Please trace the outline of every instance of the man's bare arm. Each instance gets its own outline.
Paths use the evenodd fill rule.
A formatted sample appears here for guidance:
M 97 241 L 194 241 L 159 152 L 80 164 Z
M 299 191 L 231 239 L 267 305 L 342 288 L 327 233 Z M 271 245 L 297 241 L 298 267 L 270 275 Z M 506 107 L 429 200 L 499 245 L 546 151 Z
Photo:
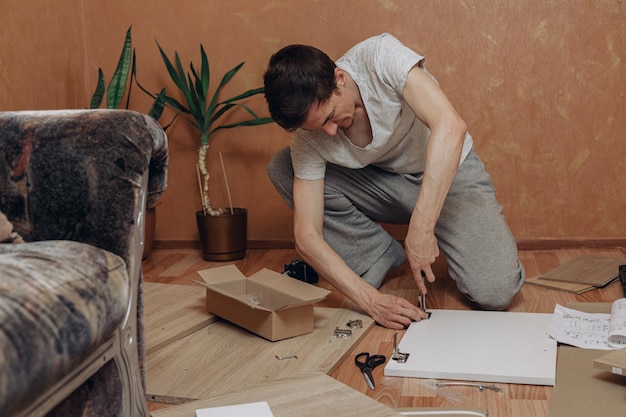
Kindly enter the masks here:
M 431 266 L 440 252 L 434 233 L 435 226 L 440 214 L 445 199 L 458 168 L 467 127 L 437 83 L 419 67 L 415 66 L 409 73 L 402 95 L 416 115 L 430 130 L 430 136 L 427 148 L 425 168 L 422 186 L 411 219 L 405 243 L 408 258 L 418 287 L 422 293 L 426 293 L 426 287 L 422 278 L 422 271 L 430 283 L 435 280 Z

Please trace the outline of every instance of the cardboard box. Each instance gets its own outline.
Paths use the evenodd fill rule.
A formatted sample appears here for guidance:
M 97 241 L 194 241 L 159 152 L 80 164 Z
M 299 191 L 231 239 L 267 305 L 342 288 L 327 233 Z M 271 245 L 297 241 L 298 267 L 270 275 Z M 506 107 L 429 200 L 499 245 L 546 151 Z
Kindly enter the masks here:
M 314 316 L 313 311 L 314 303 L 323 299 L 328 295 L 329 291 L 270 270 L 264 269 L 247 278 L 233 265 L 198 271 L 206 286 L 206 299 L 208 311 L 271 341 L 275 341 L 313 332 L 314 326 Z

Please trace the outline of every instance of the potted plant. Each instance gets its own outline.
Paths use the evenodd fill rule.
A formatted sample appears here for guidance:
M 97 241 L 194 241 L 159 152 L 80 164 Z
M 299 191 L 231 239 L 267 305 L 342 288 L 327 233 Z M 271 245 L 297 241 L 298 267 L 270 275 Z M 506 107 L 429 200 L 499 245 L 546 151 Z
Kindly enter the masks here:
M 204 47 L 200 45 L 201 64 L 198 70 L 191 61 L 188 72 L 183 68 L 177 51 L 173 62 L 157 42 L 163 61 L 172 80 L 183 96 L 184 103 L 162 93 L 165 104 L 172 107 L 197 128 L 199 133 L 199 141 L 197 167 L 202 210 L 197 212 L 196 216 L 202 248 L 203 259 L 211 261 L 223 261 L 239 259 L 245 257 L 247 233 L 247 210 L 243 208 L 234 208 L 226 209 L 213 207 L 210 198 L 209 170 L 207 164 L 207 154 L 212 136 L 220 130 L 244 126 L 255 126 L 272 123 L 273 119 L 269 117 L 260 117 L 241 100 L 264 93 L 263 87 L 251 89 L 227 99 L 221 99 L 220 94 L 224 86 L 235 76 L 246 62 L 242 62 L 224 74 L 214 91 L 210 95 L 210 70 L 209 63 Z M 236 122 L 222 122 L 226 114 L 231 114 L 234 110 L 245 111 L 247 118 Z

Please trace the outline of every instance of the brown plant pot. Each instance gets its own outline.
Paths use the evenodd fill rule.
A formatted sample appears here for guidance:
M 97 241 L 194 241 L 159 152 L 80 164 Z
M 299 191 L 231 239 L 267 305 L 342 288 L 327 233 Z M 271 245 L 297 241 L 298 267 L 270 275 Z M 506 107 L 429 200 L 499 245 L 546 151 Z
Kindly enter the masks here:
M 230 261 L 244 258 L 246 253 L 247 241 L 247 209 L 241 208 L 233 208 L 233 214 L 229 208 L 224 210 L 224 214 L 216 216 L 205 215 L 201 210 L 196 213 L 197 222 L 200 238 L 203 259 L 209 261 Z

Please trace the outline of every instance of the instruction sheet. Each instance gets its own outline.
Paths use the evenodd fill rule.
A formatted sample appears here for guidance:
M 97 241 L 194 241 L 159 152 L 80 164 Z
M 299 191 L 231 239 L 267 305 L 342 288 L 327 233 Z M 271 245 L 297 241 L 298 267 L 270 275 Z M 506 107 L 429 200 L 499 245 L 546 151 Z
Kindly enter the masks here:
M 626 347 L 626 297 L 612 302 L 611 314 L 599 313 L 588 313 L 564 307 L 557 304 L 553 316 L 549 335 L 559 342 L 581 348 L 607 350 L 612 350 Z

